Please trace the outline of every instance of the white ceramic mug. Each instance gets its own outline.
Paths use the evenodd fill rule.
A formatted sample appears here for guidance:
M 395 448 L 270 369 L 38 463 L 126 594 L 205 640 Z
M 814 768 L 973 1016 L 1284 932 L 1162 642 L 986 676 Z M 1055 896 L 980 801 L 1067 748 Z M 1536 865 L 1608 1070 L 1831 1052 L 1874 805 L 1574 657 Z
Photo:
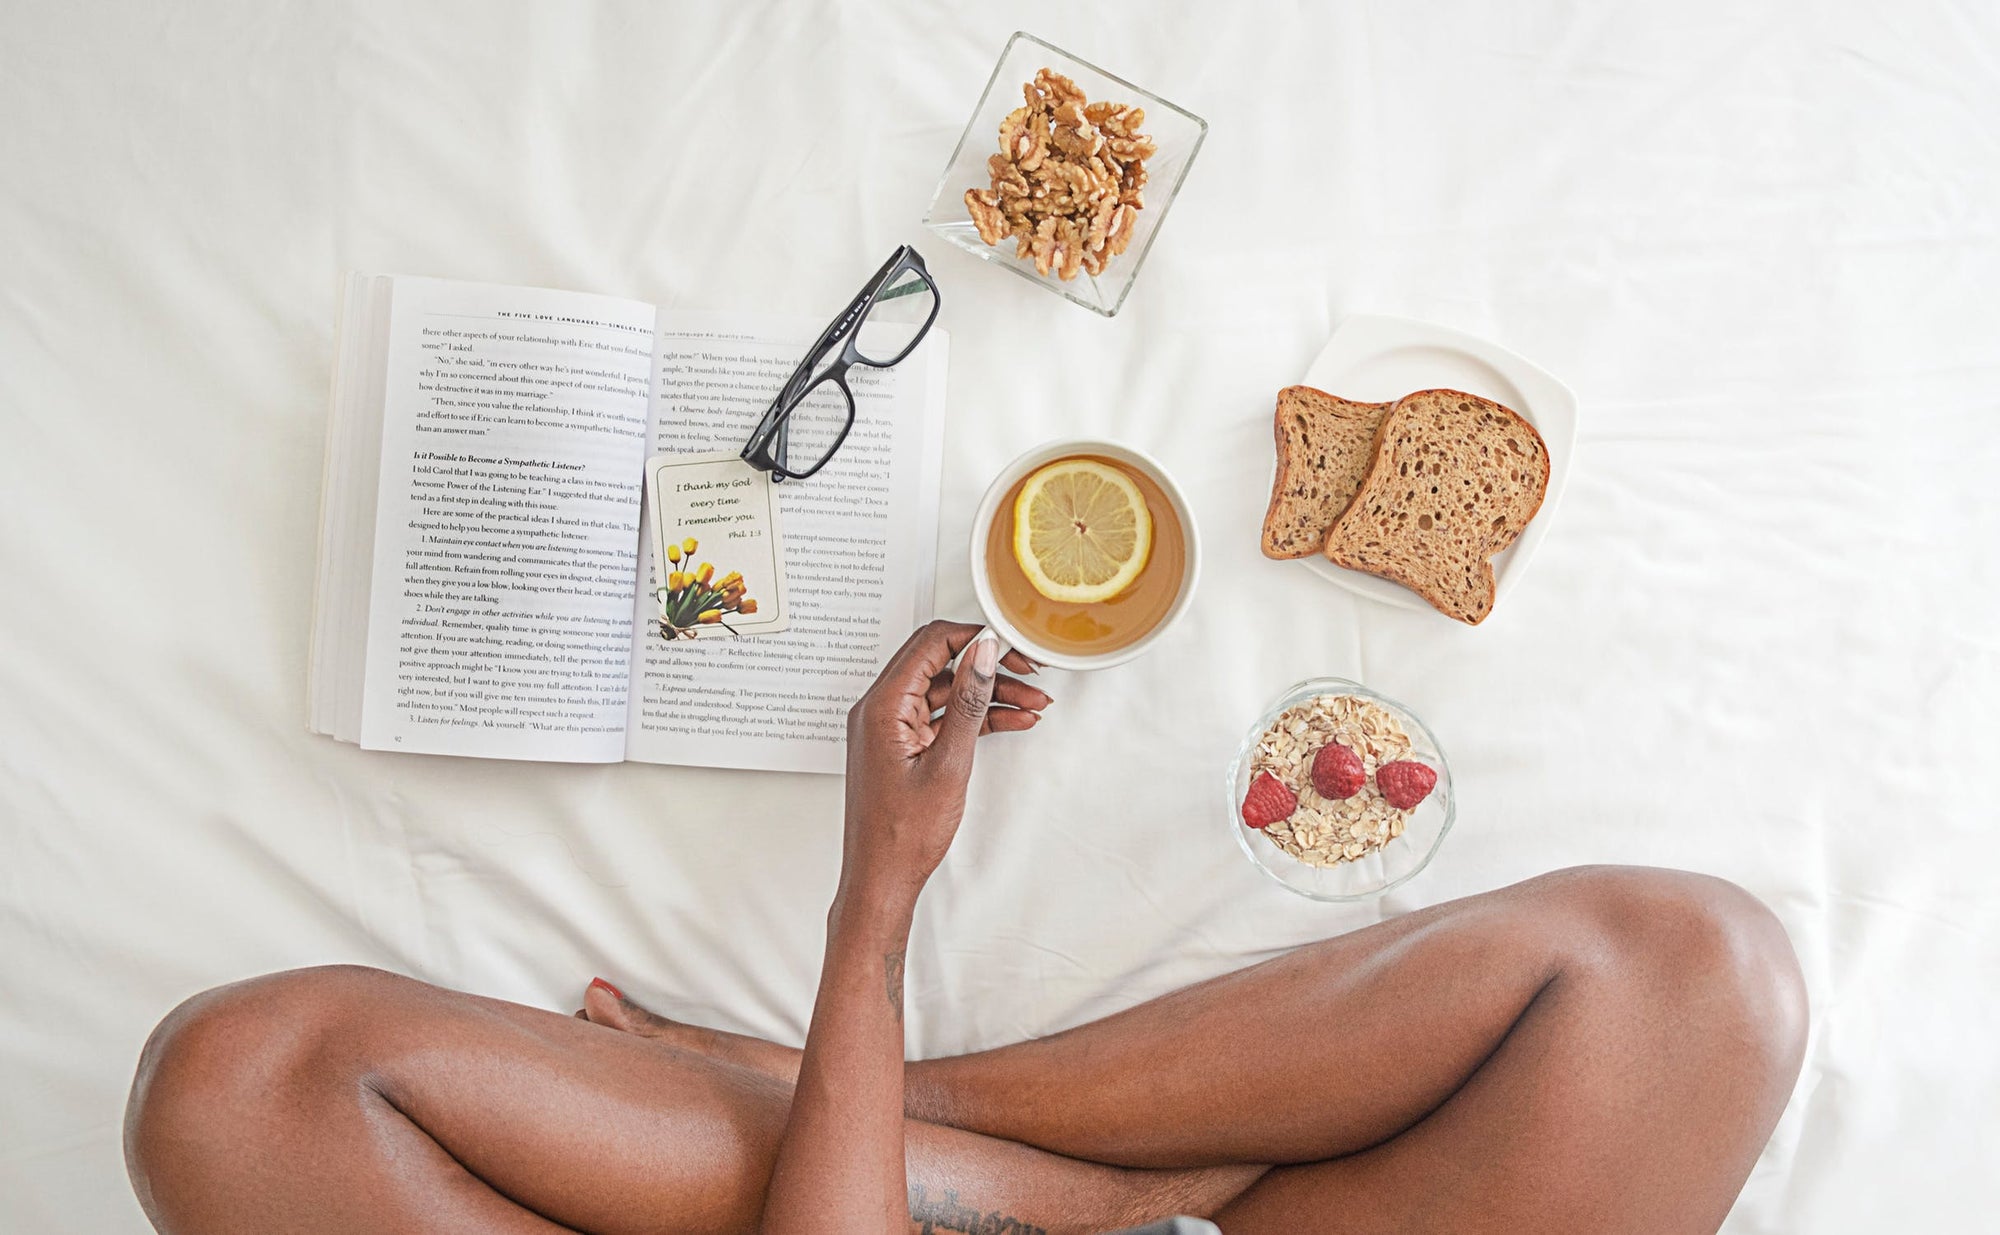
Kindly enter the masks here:
M 973 522 L 969 555 L 976 598 L 987 625 L 1006 644 L 1042 665 L 1070 670 L 1093 670 L 1124 663 L 1143 653 L 1179 619 L 1191 599 L 1199 576 L 1200 550 L 1197 526 L 1185 498 L 1167 471 L 1145 453 L 1111 442 L 1089 439 L 1070 439 L 1045 443 L 1018 457 L 999 473 L 986 491 Z M 1013 625 L 999 607 L 991 585 L 987 551 L 990 529 L 995 518 L 1013 518 L 1012 512 L 999 509 L 1011 489 L 1032 471 L 1055 460 L 1077 456 L 1097 456 L 1123 465 L 1148 476 L 1166 497 L 1181 528 L 1184 545 L 1184 565 L 1179 589 L 1170 608 L 1153 628 L 1129 644 L 1104 653 L 1083 655 L 1049 649 Z

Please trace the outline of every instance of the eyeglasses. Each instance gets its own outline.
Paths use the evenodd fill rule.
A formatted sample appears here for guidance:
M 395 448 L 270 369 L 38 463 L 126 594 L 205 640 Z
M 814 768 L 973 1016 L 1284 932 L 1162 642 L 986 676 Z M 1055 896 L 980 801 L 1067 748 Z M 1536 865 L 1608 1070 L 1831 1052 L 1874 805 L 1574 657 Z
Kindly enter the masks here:
M 855 363 L 886 369 L 908 357 L 928 332 L 941 306 L 941 297 L 918 252 L 905 244 L 883 265 L 811 347 L 764 414 L 740 454 L 753 467 L 772 473 L 773 481 L 806 479 L 822 469 L 844 442 L 855 421 L 856 404 L 846 376 Z

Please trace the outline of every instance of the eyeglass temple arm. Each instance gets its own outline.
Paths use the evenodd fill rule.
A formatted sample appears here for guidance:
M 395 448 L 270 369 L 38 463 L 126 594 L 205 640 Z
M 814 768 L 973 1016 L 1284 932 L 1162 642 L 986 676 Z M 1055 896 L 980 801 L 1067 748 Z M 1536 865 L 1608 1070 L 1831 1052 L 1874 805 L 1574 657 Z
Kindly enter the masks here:
M 869 281 L 813 345 L 780 394 L 779 403 L 796 394 L 798 385 L 809 375 L 812 363 L 826 346 L 851 331 L 859 317 L 872 302 L 907 295 L 930 286 L 928 273 L 922 266 L 920 257 L 908 246 L 903 246 Z M 884 292 L 883 288 L 892 280 L 903 266 L 906 258 L 916 263 L 909 268 L 920 276 L 918 282 L 895 290 Z
M 914 249 L 903 245 L 875 275 L 813 346 L 766 413 L 752 439 L 765 438 L 764 448 L 780 468 L 788 471 L 789 417 L 779 415 L 779 409 L 802 392 L 803 382 L 810 376 L 812 365 L 826 347 L 852 330 L 859 316 L 871 303 L 916 293 L 931 288 L 928 273 Z M 913 263 L 906 268 L 919 276 L 917 281 L 894 290 L 883 290 L 905 267 L 906 260 Z M 763 425 L 776 414 L 776 424 L 766 431 Z

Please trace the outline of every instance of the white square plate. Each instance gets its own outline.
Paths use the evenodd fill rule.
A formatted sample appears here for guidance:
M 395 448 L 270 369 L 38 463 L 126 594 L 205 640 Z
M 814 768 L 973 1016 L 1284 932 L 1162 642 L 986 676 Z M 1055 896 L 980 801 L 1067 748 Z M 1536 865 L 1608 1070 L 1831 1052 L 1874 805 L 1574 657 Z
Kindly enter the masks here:
M 1549 527 L 1565 482 L 1576 435 L 1577 401 L 1573 392 L 1549 373 L 1511 351 L 1462 332 L 1415 320 L 1379 315 L 1357 315 L 1345 319 L 1303 377 L 1302 383 L 1352 401 L 1389 402 L 1415 391 L 1436 388 L 1457 389 L 1491 398 L 1522 414 L 1542 436 L 1550 455 L 1550 474 L 1544 503 L 1517 540 L 1494 558 L 1496 606 L 1523 573 Z M 1309 568 L 1342 587 L 1392 605 L 1429 612 L 1437 612 L 1416 593 L 1383 578 L 1342 568 L 1318 554 L 1301 560 Z

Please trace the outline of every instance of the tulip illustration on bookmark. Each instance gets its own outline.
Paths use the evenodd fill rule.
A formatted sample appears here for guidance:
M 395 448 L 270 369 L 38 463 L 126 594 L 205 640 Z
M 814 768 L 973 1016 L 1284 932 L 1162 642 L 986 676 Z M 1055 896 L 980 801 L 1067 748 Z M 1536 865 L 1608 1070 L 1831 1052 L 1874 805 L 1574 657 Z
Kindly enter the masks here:
M 659 635 L 668 641 L 754 635 L 782 631 L 787 627 L 788 609 L 776 490 L 767 474 L 749 466 L 737 454 L 657 455 L 646 462 L 647 495 L 654 523 L 654 590 Z

